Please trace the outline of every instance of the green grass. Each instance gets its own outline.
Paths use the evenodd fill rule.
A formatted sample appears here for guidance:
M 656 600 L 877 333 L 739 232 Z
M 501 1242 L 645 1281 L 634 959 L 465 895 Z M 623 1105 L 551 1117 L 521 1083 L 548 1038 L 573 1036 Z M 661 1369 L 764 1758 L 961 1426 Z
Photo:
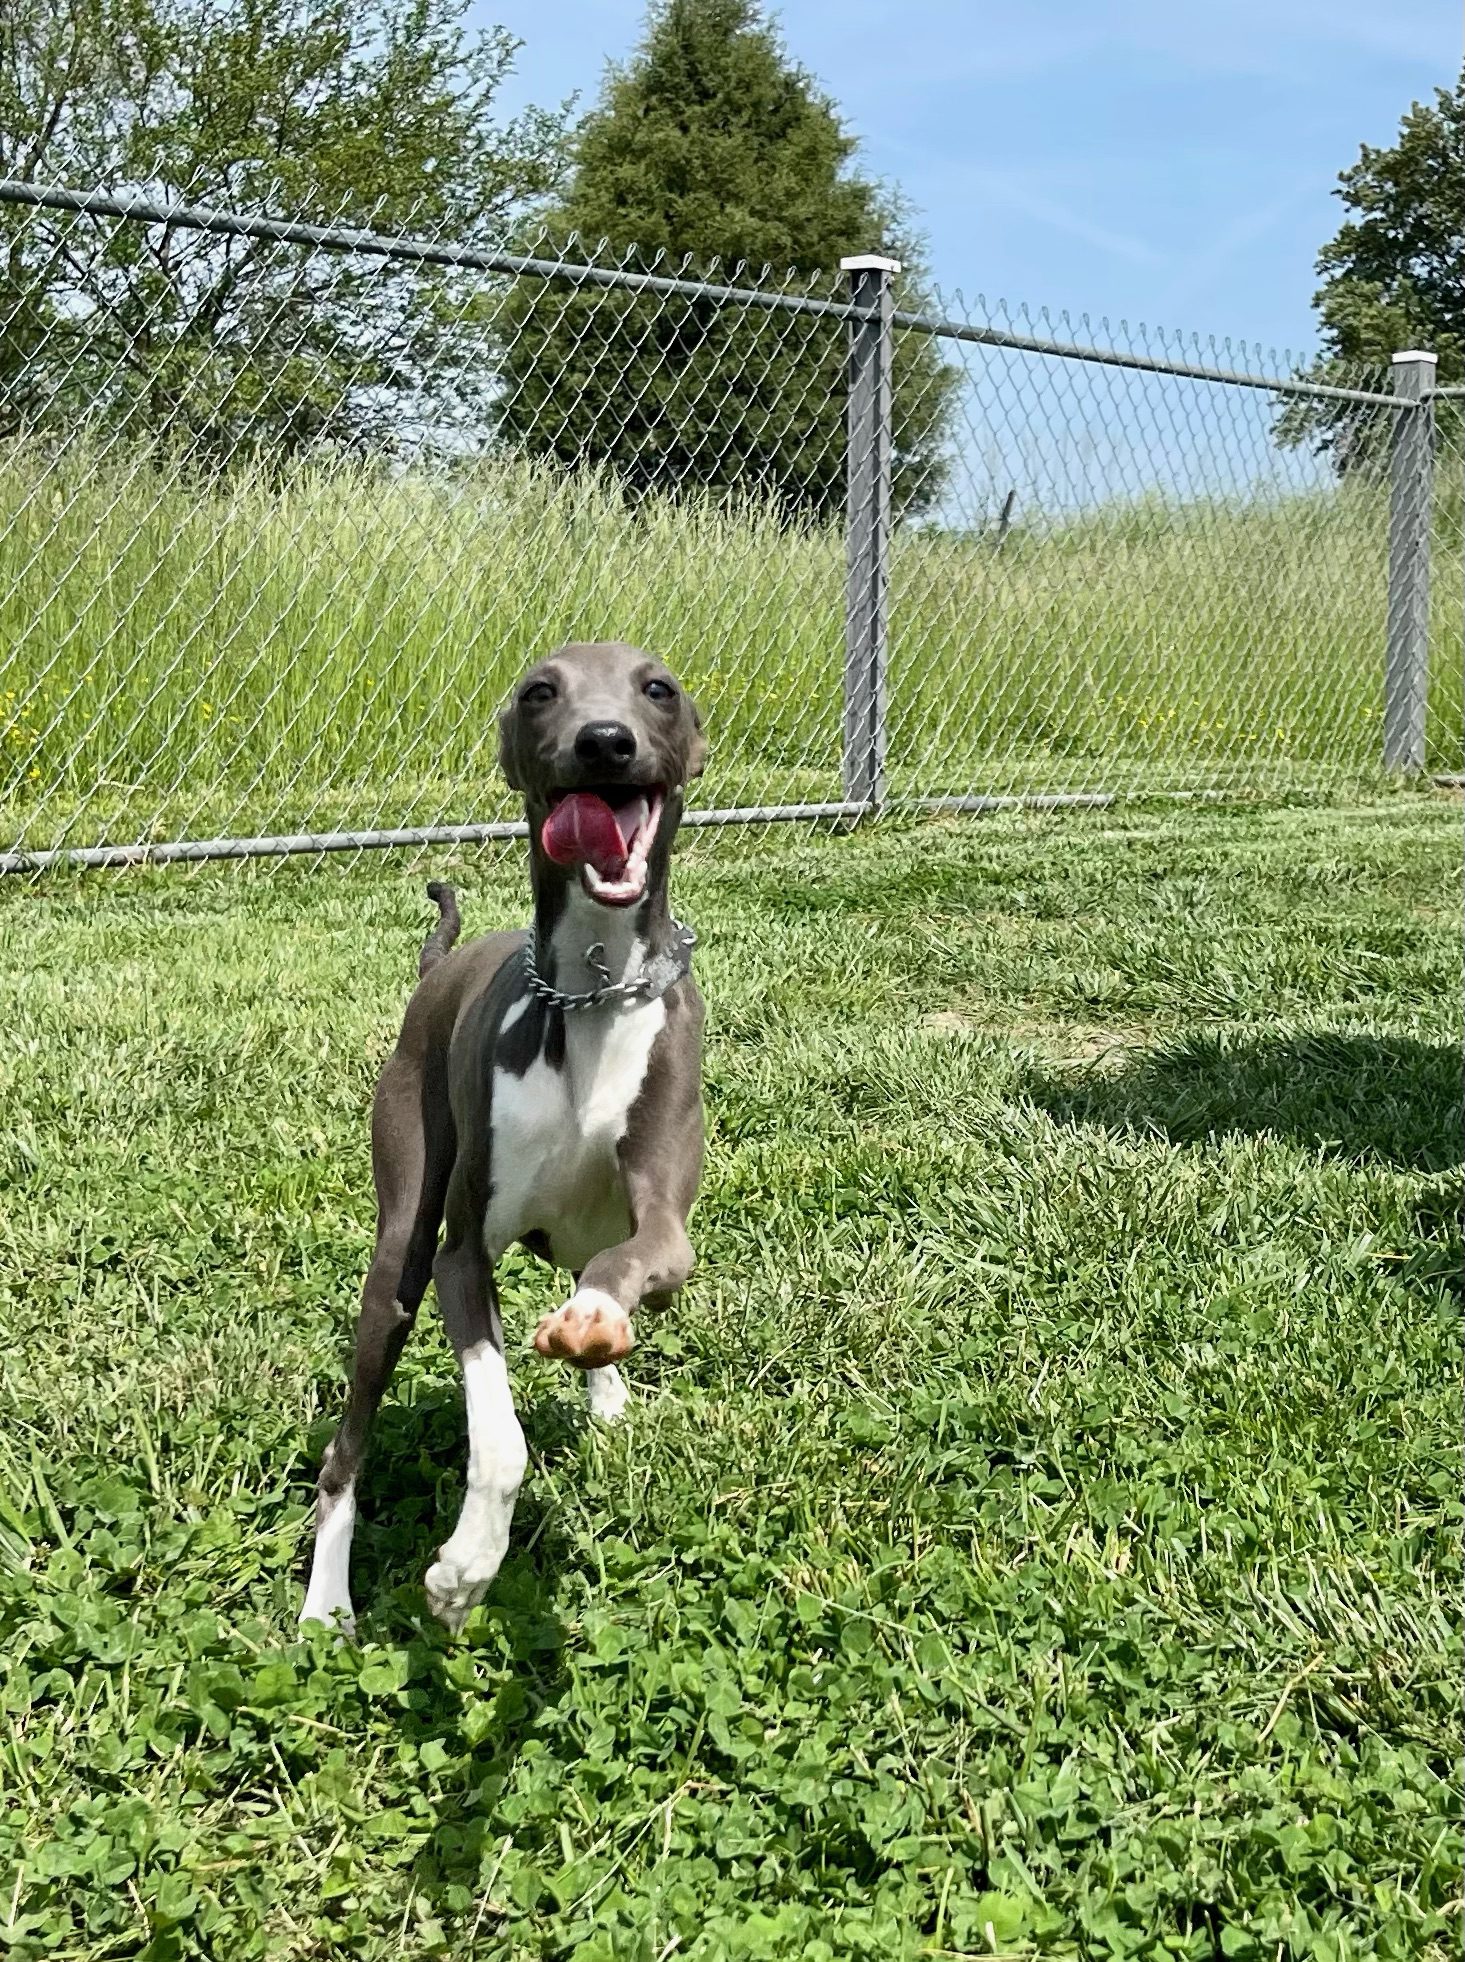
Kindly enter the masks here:
M 627 637 L 665 652 L 703 699 L 720 739 L 702 796 L 709 805 L 838 797 L 845 546 L 834 531 L 790 532 L 759 511 L 659 505 L 631 514 L 599 484 L 499 463 L 450 481 L 417 474 L 390 479 L 347 465 L 303 470 L 283 484 L 244 474 L 214 490 L 80 447 L 53 461 L 22 446 L 0 455 L 0 827 L 30 845 L 481 820 L 504 812 L 493 769 L 495 705 L 527 662 L 565 637 Z M 1014 533 L 1001 553 L 972 538 L 903 532 L 892 557 L 890 696 L 890 784 L 895 795 L 1123 787 L 1268 789 L 1357 783 L 1378 769 L 1387 510 L 1375 486 L 1249 503 L 1117 506 L 1042 533 Z M 1458 525 L 1441 510 L 1430 766 L 1458 770 L 1461 746 Z
M 526 1349 L 555 1279 L 523 1256 L 506 1262 L 506 1324 L 531 1462 L 507 1565 L 458 1643 L 426 1619 L 419 1577 L 458 1508 L 464 1460 L 461 1392 L 430 1304 L 381 1420 L 357 1541 L 358 1648 L 295 1639 L 314 1467 L 335 1417 L 371 1223 L 366 1110 L 427 922 L 419 870 L 364 862 L 349 877 L 223 870 L 0 888 L 0 1176 L 0 1930 L 17 1962 L 277 1958 L 1061 1957 L 1430 1958 L 1459 1953 L 1459 808 L 1402 796 L 1346 810 L 1151 809 L 699 842 L 677 874 L 709 1005 L 710 1159 L 694 1229 L 702 1264 L 675 1311 L 643 1322 L 627 1425 L 592 1436 L 570 1378 Z M 518 864 L 480 859 L 457 868 L 472 929 L 522 915 Z

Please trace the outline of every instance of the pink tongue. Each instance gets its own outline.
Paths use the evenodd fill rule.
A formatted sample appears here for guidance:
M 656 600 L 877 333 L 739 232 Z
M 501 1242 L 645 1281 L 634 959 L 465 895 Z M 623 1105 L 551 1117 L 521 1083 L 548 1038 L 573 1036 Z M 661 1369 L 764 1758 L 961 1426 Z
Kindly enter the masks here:
M 603 878 L 616 878 L 624 869 L 629 856 L 629 843 L 644 813 L 644 799 L 634 799 L 618 813 L 592 792 L 575 792 L 564 796 L 546 818 L 541 834 L 541 844 L 547 856 L 561 867 L 587 863 Z

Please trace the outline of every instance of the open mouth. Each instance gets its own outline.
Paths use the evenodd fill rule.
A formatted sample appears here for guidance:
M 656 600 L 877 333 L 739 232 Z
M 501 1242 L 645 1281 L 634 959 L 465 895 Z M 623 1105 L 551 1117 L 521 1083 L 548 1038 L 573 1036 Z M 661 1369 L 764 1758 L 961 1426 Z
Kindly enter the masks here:
M 627 906 L 639 901 L 646 889 L 649 857 L 660 823 L 666 797 L 663 785 L 588 785 L 550 793 L 549 810 L 541 828 L 540 841 L 547 858 L 560 866 L 579 869 L 584 889 L 590 897 L 602 905 Z

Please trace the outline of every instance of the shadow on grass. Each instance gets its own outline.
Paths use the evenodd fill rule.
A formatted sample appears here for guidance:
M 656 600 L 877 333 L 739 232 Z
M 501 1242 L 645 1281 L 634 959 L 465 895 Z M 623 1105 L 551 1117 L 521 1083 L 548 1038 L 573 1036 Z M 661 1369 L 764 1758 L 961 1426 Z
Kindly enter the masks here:
M 1414 1208 L 1415 1225 L 1419 1236 L 1412 1262 L 1413 1272 L 1436 1282 L 1465 1306 L 1465 1233 L 1462 1229 L 1462 1217 L 1465 1213 L 1465 1194 L 1457 1177 L 1435 1180 L 1422 1192 Z
M 414 1384 L 405 1398 L 389 1397 L 380 1410 L 360 1484 L 361 1504 L 353 1563 L 353 1589 L 362 1639 L 409 1651 L 412 1661 L 409 1689 L 395 1724 L 406 1762 L 415 1758 L 425 1770 L 406 1774 L 410 1782 L 430 1774 L 442 1783 L 432 1832 L 412 1863 L 413 1892 L 435 1913 L 461 1911 L 463 1895 L 479 1896 L 484 1860 L 504 1837 L 497 1802 L 527 1744 L 537 1735 L 562 1728 L 558 1712 L 569 1678 L 564 1654 L 570 1635 L 557 1609 L 561 1576 L 573 1557 L 550 1504 L 538 1497 L 532 1472 L 516 1505 L 510 1549 L 469 1634 L 447 1637 L 429 1614 L 421 1581 L 461 1507 L 468 1452 L 463 1397 L 457 1378 Z M 585 1418 L 568 1398 L 550 1395 L 519 1408 L 534 1465 L 576 1453 Z
M 1444 1172 L 1465 1161 L 1465 1131 L 1462 1127 L 1462 1057 L 1458 1047 L 1410 1039 L 1321 1032 L 1284 1038 L 1258 1038 L 1235 1030 L 1192 1034 L 1169 1048 L 1141 1055 L 1124 1071 L 1080 1077 L 1047 1075 L 1030 1078 L 1027 1087 L 1035 1102 L 1060 1121 L 1099 1125 L 1124 1135 L 1158 1135 L 1178 1144 L 1229 1135 L 1278 1135 L 1355 1163 L 1383 1163 L 1425 1172 Z
M 454 1527 L 462 1501 L 469 1453 L 463 1394 L 457 1375 L 442 1380 L 416 1383 L 404 1398 L 389 1392 L 377 1417 L 359 1488 L 360 1514 L 353 1554 L 353 1583 L 359 1611 L 412 1582 L 420 1591 L 423 1574 Z M 510 1549 L 503 1574 L 529 1560 L 548 1586 L 557 1574 L 565 1549 L 547 1511 L 535 1498 L 536 1481 L 530 1472 L 515 1509 Z M 518 1410 L 534 1463 L 551 1462 L 576 1450 L 585 1421 L 564 1397 L 549 1396 L 520 1404 Z M 501 1585 L 496 1579 L 487 1598 L 498 1599 Z

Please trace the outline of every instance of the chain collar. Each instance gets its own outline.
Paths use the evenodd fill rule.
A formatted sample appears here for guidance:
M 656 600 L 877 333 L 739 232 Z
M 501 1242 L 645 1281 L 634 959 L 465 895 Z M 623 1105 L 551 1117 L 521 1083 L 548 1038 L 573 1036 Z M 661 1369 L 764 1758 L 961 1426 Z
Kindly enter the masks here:
M 669 948 L 654 958 L 643 972 L 630 981 L 614 982 L 606 965 L 604 943 L 595 943 L 585 951 L 585 963 L 602 978 L 597 986 L 577 994 L 560 991 L 544 980 L 540 973 L 536 932 L 533 928 L 524 949 L 525 980 L 531 993 L 550 1007 L 571 1012 L 622 1001 L 650 1001 L 658 998 L 691 970 L 691 953 L 698 937 L 690 927 L 673 919 L 675 939 Z

